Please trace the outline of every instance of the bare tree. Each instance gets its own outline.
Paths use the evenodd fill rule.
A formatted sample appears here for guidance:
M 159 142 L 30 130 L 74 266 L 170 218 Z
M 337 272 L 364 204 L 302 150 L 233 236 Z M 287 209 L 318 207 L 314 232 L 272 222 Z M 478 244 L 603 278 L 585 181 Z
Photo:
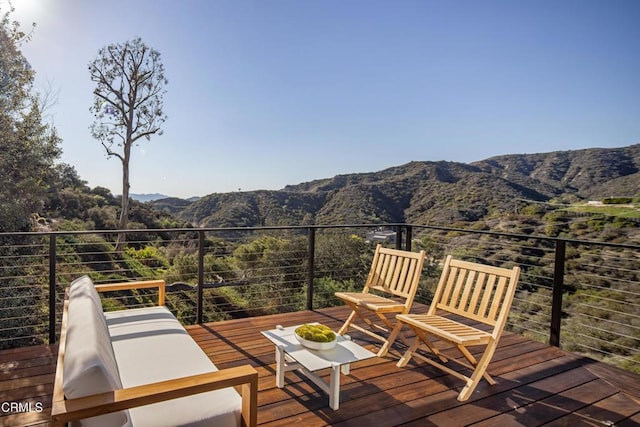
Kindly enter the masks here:
M 129 176 L 131 148 L 141 138 L 149 139 L 154 134 L 162 135 L 161 125 L 168 118 L 163 112 L 163 96 L 166 91 L 163 87 L 168 83 L 164 73 L 164 67 L 160 59 L 160 53 L 154 49 L 146 46 L 139 37 L 121 44 L 112 44 L 99 50 L 98 55 L 89 65 L 91 80 L 96 83 L 93 104 L 90 109 L 96 119 L 90 127 L 93 137 L 100 141 L 108 157 L 116 157 L 122 162 L 122 207 L 119 220 L 119 229 L 126 229 L 128 222 L 130 181 Z M 119 234 L 116 250 L 122 250 L 124 243 L 124 234 Z
M 60 88 L 55 88 L 52 80 L 47 79 L 46 86 L 42 87 L 39 93 L 38 102 L 41 113 L 44 119 L 53 123 L 54 115 L 55 114 L 49 111 L 59 102 Z

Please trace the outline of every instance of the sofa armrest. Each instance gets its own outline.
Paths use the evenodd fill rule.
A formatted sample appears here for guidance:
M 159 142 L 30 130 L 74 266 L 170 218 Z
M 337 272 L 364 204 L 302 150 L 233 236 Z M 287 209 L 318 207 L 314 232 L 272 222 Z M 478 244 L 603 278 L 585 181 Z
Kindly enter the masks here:
M 54 426 L 62 426 L 67 422 L 91 417 L 135 407 L 234 386 L 241 386 L 242 402 L 242 426 L 253 427 L 257 425 L 257 413 L 258 373 L 250 364 L 218 371 L 117 390 L 70 400 L 55 398 L 60 395 L 54 392 L 51 415 Z
M 147 281 L 137 281 L 95 285 L 96 292 L 106 292 L 124 290 L 151 288 L 158 288 L 158 305 L 161 306 L 165 304 L 166 286 L 164 280 L 151 280 Z

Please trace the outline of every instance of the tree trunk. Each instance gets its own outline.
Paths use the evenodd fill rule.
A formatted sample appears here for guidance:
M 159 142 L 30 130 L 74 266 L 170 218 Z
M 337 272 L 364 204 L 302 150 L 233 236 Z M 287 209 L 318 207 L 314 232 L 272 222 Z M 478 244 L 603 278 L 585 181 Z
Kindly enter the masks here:
M 124 156 L 122 160 L 123 167 L 122 170 L 122 176 L 123 180 L 122 191 L 121 210 L 118 227 L 121 231 L 127 229 L 128 224 L 129 206 L 129 193 L 130 189 L 129 176 L 129 165 L 131 144 L 125 144 L 124 151 Z M 115 249 L 116 252 L 121 252 L 124 248 L 126 241 L 126 233 L 118 233 L 117 241 Z

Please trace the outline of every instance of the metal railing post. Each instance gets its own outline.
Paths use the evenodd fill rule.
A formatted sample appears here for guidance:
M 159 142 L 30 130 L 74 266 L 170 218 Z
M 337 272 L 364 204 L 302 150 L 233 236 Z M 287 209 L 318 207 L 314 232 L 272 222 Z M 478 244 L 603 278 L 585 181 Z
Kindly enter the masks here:
M 411 251 L 412 249 L 412 228 L 410 225 L 406 227 L 405 246 L 405 250 L 407 251 Z
M 204 255 L 205 249 L 204 250 L 205 233 L 201 229 L 198 233 L 198 275 L 197 282 L 198 280 L 197 293 L 197 309 L 196 324 L 203 324 L 203 298 L 204 276 Z
M 399 250 L 403 249 L 402 248 L 402 226 L 396 226 L 396 233 L 395 248 Z
M 566 242 L 563 240 L 557 240 L 555 244 L 555 257 L 553 282 L 550 333 L 549 344 L 560 348 L 561 319 L 562 317 L 562 301 L 564 282 L 565 256 L 566 252 Z
M 308 230 L 308 265 L 307 288 L 307 310 L 313 310 L 314 277 L 315 275 L 315 228 L 310 227 Z
M 56 341 L 56 236 L 50 233 L 49 238 L 49 344 L 54 344 Z

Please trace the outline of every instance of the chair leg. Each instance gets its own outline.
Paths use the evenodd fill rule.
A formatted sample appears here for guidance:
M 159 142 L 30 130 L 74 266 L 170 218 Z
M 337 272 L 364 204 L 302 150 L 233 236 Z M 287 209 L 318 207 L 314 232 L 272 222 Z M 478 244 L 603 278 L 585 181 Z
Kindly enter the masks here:
M 338 335 L 343 335 L 347 332 L 350 325 L 353 321 L 355 318 L 357 314 L 356 310 L 354 309 L 345 322 L 338 332 Z
M 486 348 L 484 353 L 471 376 L 457 398 L 461 402 L 468 400 L 484 375 L 491 359 L 492 359 L 497 344 L 491 342 Z M 494 385 L 495 381 L 491 380 Z
M 479 363 L 468 350 L 465 346 L 457 345 L 458 349 L 472 365 L 474 370 L 478 368 L 477 367 Z M 496 384 L 495 380 L 488 374 L 485 369 L 483 376 L 487 381 L 490 385 L 492 385 Z
M 380 349 L 376 355 L 378 357 L 384 357 L 388 353 L 389 347 L 389 343 L 387 340 Z
M 402 341 L 407 344 L 405 337 L 401 334 L 401 330 L 403 325 L 399 320 L 396 325 L 393 329 L 387 340 L 383 346 L 378 353 L 378 357 L 382 357 L 387 354 L 388 351 L 391 347 L 395 341 L 398 335 Z
M 400 332 L 402 326 L 401 322 L 397 321 L 395 326 L 383 313 L 376 312 L 376 314 L 380 320 L 384 323 L 387 328 L 386 332 L 390 332 L 389 335 L 382 346 L 377 355 L 378 357 L 382 357 L 386 355 L 388 351 Z M 400 334 L 402 341 L 407 342 L 401 334 Z M 379 327 L 383 330 L 384 328 Z
M 404 367 L 411 359 L 413 354 L 417 349 L 420 344 L 420 339 L 417 335 L 413 342 L 406 352 L 405 353 L 397 363 L 396 366 L 399 367 Z
M 429 350 L 443 363 L 447 363 L 448 359 L 432 344 L 427 336 L 422 329 L 414 328 L 413 329 L 416 334 Z

